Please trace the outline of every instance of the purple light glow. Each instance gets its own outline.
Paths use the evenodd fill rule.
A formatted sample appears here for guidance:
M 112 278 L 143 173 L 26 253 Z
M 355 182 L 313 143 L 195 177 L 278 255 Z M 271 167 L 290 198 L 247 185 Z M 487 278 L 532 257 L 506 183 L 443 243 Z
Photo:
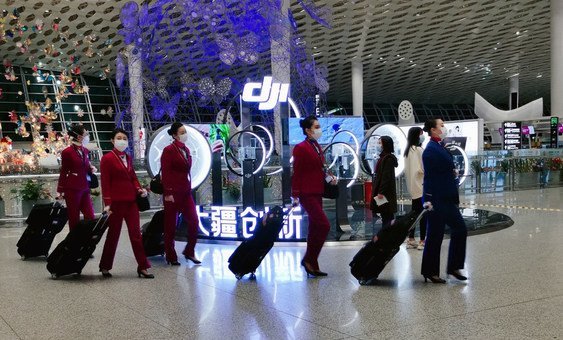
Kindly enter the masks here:
M 527 126 L 522 126 L 521 131 L 522 129 L 522 134 L 525 136 L 529 135 L 530 133 L 529 127 Z

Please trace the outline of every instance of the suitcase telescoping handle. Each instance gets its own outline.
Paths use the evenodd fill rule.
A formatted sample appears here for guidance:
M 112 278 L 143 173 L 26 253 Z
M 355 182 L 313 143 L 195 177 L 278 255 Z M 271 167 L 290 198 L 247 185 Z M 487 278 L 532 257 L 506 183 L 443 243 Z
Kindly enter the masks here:
M 433 207 L 431 203 L 430 202 L 426 202 L 423 206 L 424 209 L 423 210 L 418 216 L 412 225 L 409 229 L 409 231 L 414 230 L 421 220 L 426 213 L 433 210 Z

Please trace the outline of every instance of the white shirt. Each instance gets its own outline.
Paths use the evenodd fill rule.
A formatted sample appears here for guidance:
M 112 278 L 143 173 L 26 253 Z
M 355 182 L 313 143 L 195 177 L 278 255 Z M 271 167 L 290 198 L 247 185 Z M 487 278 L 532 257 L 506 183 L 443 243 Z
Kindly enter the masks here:
M 405 159 L 405 174 L 406 178 L 407 188 L 413 200 L 422 197 L 423 191 L 423 186 L 424 170 L 422 160 L 422 155 L 423 151 L 422 147 L 416 146 L 412 146 L 409 151 L 408 155 Z

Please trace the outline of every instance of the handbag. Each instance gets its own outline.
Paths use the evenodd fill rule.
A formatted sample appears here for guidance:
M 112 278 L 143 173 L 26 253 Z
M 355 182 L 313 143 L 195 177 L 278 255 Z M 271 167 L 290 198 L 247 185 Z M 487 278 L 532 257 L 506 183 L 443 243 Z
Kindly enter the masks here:
M 161 173 L 159 169 L 159 173 L 152 178 L 150 182 L 150 188 L 151 192 L 162 195 L 164 190 L 163 191 L 163 187 L 161 179 Z
M 337 184 L 335 185 L 333 185 L 325 181 L 324 184 L 324 188 L 323 197 L 329 199 L 337 199 L 339 196 L 339 188 Z
M 146 211 L 150 209 L 150 203 L 148 198 L 148 194 L 146 197 L 140 196 L 142 195 L 137 195 L 136 200 L 137 205 L 140 212 L 142 212 Z
M 88 173 L 87 179 L 88 179 L 89 188 L 92 189 L 98 188 L 99 187 L 99 183 L 98 178 L 94 173 Z

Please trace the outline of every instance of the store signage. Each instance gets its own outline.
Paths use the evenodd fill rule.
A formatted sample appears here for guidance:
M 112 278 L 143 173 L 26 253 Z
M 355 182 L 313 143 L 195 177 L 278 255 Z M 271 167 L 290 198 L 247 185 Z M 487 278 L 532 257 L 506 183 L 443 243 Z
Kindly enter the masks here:
M 288 101 L 289 91 L 289 84 L 285 84 L 273 82 L 273 78 L 270 76 L 265 76 L 261 84 L 253 82 L 245 84 L 242 96 L 242 101 L 249 102 L 259 103 L 259 110 L 270 110 L 274 108 L 278 102 L 282 103 Z M 256 90 L 260 90 L 256 95 Z
M 551 117 L 550 122 L 550 148 L 557 148 L 558 146 L 558 132 L 559 118 L 557 117 Z
M 268 206 L 262 211 L 257 211 L 249 207 L 243 209 L 235 206 L 196 206 L 196 210 L 199 218 L 199 224 L 200 236 L 209 239 L 240 240 L 244 240 L 253 236 L 258 224 L 270 209 Z M 278 236 L 278 241 L 294 241 L 303 239 L 301 227 L 302 227 L 302 221 L 301 208 L 297 207 L 284 221 L 284 225 Z M 284 212 L 288 212 L 288 208 L 284 208 Z
M 503 150 L 517 150 L 521 148 L 521 139 L 522 135 L 521 126 L 521 122 L 504 122 L 502 126 L 503 138 Z

